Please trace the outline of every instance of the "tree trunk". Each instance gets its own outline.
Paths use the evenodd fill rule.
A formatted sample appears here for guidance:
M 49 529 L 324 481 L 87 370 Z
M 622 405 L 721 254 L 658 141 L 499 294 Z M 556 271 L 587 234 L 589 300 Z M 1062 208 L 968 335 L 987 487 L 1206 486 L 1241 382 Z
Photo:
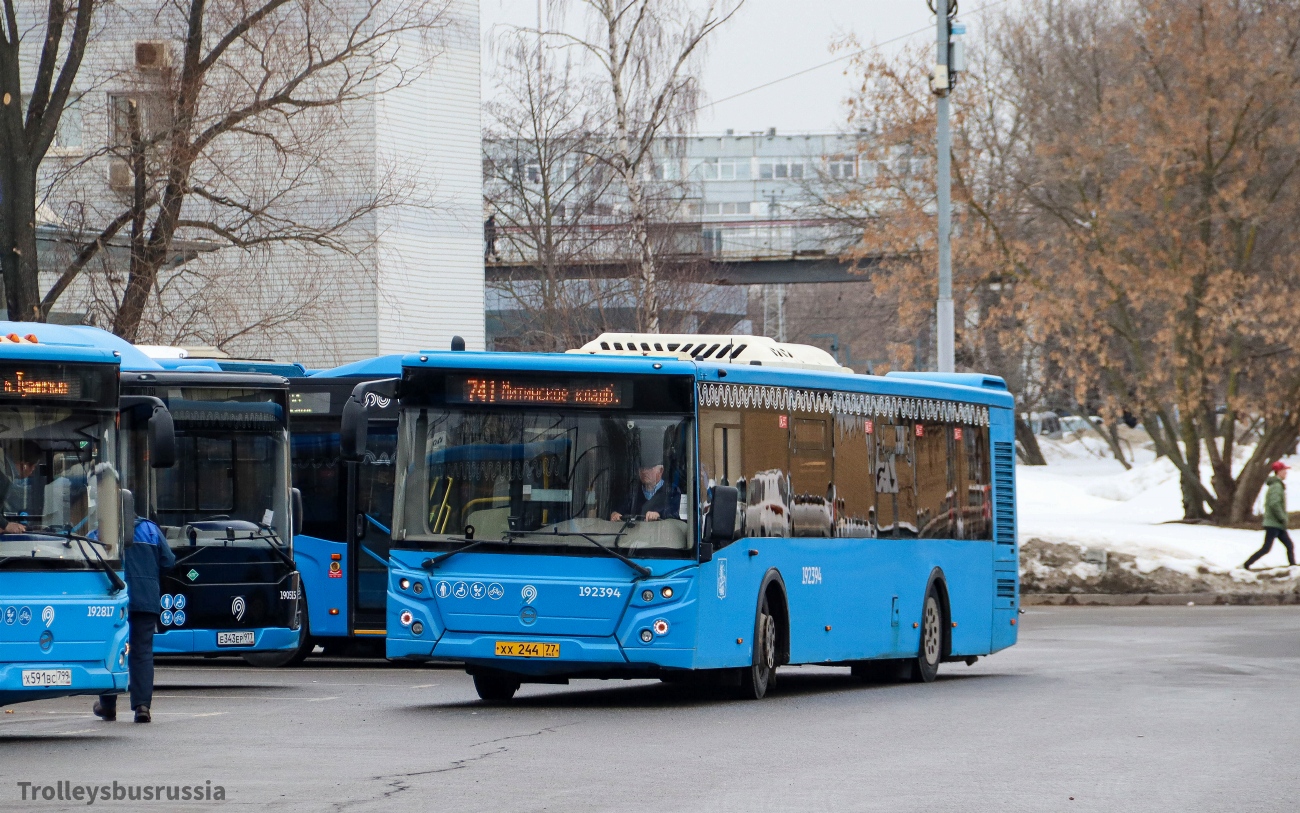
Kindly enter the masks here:
M 0 266 L 3 270 L 4 301 L 9 319 L 19 321 L 42 321 L 37 279 L 39 266 L 37 252 L 35 215 L 36 203 L 36 180 L 34 168 L 15 151 L 8 156 L 3 169 L 4 182 L 0 187 L 0 195 L 3 199 L 0 217 L 6 221 L 0 231 Z
M 1032 428 L 1018 413 L 1015 419 L 1015 436 L 1023 462 L 1027 465 L 1036 466 L 1043 466 L 1047 464 Z

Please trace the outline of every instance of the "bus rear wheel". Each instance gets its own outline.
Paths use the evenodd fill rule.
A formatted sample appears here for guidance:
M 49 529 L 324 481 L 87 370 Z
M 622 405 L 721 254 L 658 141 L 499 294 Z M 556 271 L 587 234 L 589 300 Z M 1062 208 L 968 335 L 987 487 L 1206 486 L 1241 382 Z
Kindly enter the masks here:
M 944 614 L 935 588 L 931 586 L 926 595 L 921 624 L 921 635 L 918 654 L 912 673 L 912 679 L 916 682 L 930 683 L 936 679 L 943 653 L 944 643 Z
M 503 676 L 476 674 L 473 678 L 475 688 L 478 695 L 485 702 L 495 704 L 502 704 L 510 702 L 520 687 L 520 682 Z
M 765 594 L 760 604 L 756 625 L 752 661 L 750 667 L 742 668 L 740 694 L 743 699 L 763 699 L 773 681 L 777 664 L 777 630 L 776 621 L 770 611 L 768 600 Z

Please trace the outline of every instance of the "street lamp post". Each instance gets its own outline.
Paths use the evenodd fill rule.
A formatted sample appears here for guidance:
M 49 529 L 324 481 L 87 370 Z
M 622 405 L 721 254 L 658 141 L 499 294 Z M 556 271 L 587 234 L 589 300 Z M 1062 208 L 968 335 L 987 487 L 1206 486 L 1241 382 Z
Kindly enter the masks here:
M 950 64 L 951 37 L 949 11 L 955 0 L 935 0 L 937 24 L 937 43 L 936 62 L 931 80 L 931 87 L 937 98 L 937 200 L 939 287 L 936 311 L 937 323 L 937 365 L 940 372 L 954 372 L 954 310 L 952 296 L 951 244 L 951 135 L 949 121 L 949 95 L 955 75 Z

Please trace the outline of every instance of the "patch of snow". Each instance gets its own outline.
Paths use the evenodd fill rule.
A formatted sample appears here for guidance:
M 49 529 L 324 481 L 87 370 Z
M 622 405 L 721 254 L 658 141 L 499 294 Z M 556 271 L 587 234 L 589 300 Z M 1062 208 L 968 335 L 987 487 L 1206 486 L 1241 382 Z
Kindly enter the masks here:
M 1206 572 L 1229 574 L 1239 582 L 1255 582 L 1259 578 L 1240 569 L 1242 564 L 1263 542 L 1262 530 L 1246 530 L 1181 524 L 1182 508 L 1178 470 L 1165 458 L 1156 459 L 1150 449 L 1136 447 L 1133 469 L 1126 470 L 1112 456 L 1103 439 L 1089 435 L 1066 441 L 1041 440 L 1048 466 L 1019 466 L 1017 471 L 1019 532 L 1022 539 L 1039 538 L 1047 541 L 1103 548 L 1136 556 L 1139 572 L 1147 573 L 1162 567 L 1195 577 Z M 1256 567 L 1274 567 L 1286 564 L 1285 550 L 1277 543 Z M 1288 509 L 1300 511 L 1300 481 L 1288 490 Z

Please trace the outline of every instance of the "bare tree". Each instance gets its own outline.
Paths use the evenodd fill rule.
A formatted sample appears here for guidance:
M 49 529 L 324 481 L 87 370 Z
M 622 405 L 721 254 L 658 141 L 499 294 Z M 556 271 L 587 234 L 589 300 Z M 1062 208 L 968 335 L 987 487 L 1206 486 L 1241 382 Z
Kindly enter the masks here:
M 42 161 L 54 143 L 65 107 L 73 96 L 74 86 L 91 35 L 97 0 L 50 0 L 42 23 L 34 8 L 21 7 L 13 0 L 4 0 L 0 29 L 0 268 L 9 318 L 41 320 L 38 272 L 36 209 L 39 201 L 38 178 Z M 24 47 L 37 55 L 30 87 L 24 82 L 23 67 L 32 60 L 24 55 Z
M 639 283 L 638 328 L 652 333 L 661 331 L 661 312 L 657 284 L 659 268 L 652 218 L 656 206 L 662 207 L 663 197 L 653 192 L 653 164 L 657 138 L 683 133 L 693 119 L 699 96 L 695 72 L 707 38 L 734 15 L 744 0 L 709 0 L 702 9 L 684 0 L 577 0 L 591 21 L 588 36 L 557 34 L 592 60 L 600 77 L 597 87 L 602 129 L 611 141 L 609 150 L 602 155 L 625 193 L 631 244 L 636 254 Z
M 601 153 L 606 146 L 592 119 L 590 83 L 583 79 L 565 51 L 546 47 L 536 32 L 513 31 L 504 38 L 496 83 L 499 96 L 488 105 L 484 163 L 486 206 L 499 235 L 492 249 L 506 254 L 506 266 L 527 270 L 490 286 L 500 303 L 496 310 L 517 314 L 521 322 L 513 332 L 520 348 L 556 351 L 575 346 L 603 325 L 602 314 L 610 293 L 603 281 L 576 279 L 571 274 L 574 264 L 597 258 L 611 231 L 613 209 L 609 199 L 611 175 Z
M 36 314 L 43 319 L 74 285 L 91 299 L 91 307 L 115 333 L 131 340 L 150 338 L 188 303 L 176 298 L 179 291 L 207 291 L 208 319 L 193 318 L 192 325 L 209 324 L 211 341 L 243 331 L 235 322 L 280 322 L 284 314 L 257 313 L 256 302 L 278 301 L 254 289 L 279 282 L 240 274 L 280 250 L 296 254 L 295 265 L 326 256 L 359 257 L 373 248 L 375 213 L 392 205 L 427 205 L 428 190 L 414 189 L 398 167 L 366 166 L 362 137 L 366 104 L 418 78 L 437 54 L 440 34 L 449 24 L 445 2 L 374 0 L 322 3 L 311 0 L 186 0 L 182 3 L 124 4 L 112 8 L 113 24 L 151 31 L 146 47 L 158 48 L 130 68 L 108 67 L 108 143 L 50 180 L 49 200 L 62 205 L 66 221 L 85 234 L 55 272 Z M 227 281 L 230 292 L 217 298 L 213 267 L 200 264 L 175 268 L 178 242 L 196 241 L 245 253 Z M 289 312 L 296 312 L 331 282 L 304 272 L 294 281 L 304 300 L 284 299 Z M 105 258 L 105 248 L 124 237 L 130 249 L 125 270 Z M 107 195 L 102 187 L 105 162 L 110 179 L 122 179 Z M 101 279 L 83 280 L 88 269 L 103 269 Z M 215 320 L 224 312 L 229 325 L 218 330 Z M 188 274 L 196 278 L 184 283 L 171 279 Z

